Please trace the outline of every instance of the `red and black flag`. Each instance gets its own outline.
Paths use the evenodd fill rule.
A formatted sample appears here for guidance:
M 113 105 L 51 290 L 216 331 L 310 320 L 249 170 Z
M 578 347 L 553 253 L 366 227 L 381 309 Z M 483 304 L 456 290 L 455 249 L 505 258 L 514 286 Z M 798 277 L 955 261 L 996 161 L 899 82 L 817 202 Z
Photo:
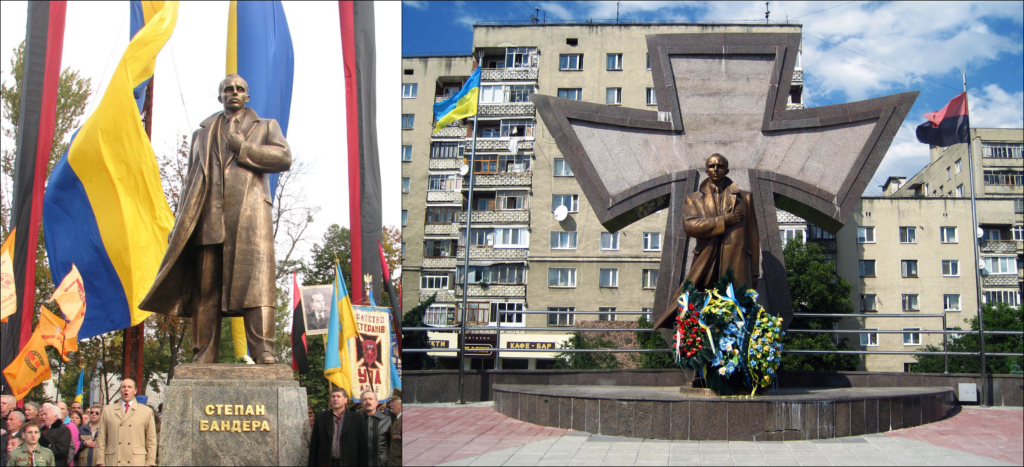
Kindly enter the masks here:
M 383 282 L 385 290 L 390 297 L 391 305 L 391 314 L 394 333 L 397 338 L 396 341 L 398 348 L 398 352 L 401 353 L 402 343 L 401 306 L 401 297 L 396 291 L 391 280 L 391 274 L 386 260 L 382 243 L 378 243 L 379 251 L 383 274 Z
M 934 146 L 945 147 L 960 143 L 965 143 L 969 141 L 969 123 L 966 91 L 955 97 L 941 110 L 934 112 L 926 113 L 925 117 L 928 121 L 920 125 L 916 131 L 917 137 L 920 142 Z
M 22 76 L 14 77 L 21 81 L 20 111 L 18 122 L 10 229 L 17 229 L 12 258 L 18 308 L 3 326 L 0 362 L 0 368 L 6 368 L 31 338 L 35 297 L 36 253 L 42 213 L 43 196 L 56 120 L 56 112 L 67 2 L 62 1 L 28 1 L 27 27 Z M 5 392 L 10 386 L 4 381 Z
M 371 303 L 364 295 L 365 285 L 362 281 L 365 273 L 373 276 L 373 290 L 380 290 L 381 270 L 377 250 L 382 231 L 381 206 L 381 179 L 377 148 L 375 104 L 375 35 L 373 2 L 339 1 L 341 39 L 345 80 L 347 117 L 349 197 L 350 201 L 351 281 L 350 293 L 353 305 Z
M 305 315 L 302 308 L 301 296 L 301 292 L 298 286 L 296 277 L 293 271 L 293 310 L 291 340 L 292 350 L 292 369 L 297 370 L 302 374 L 307 374 L 309 370 L 307 358 L 307 339 L 305 331 L 304 320 Z

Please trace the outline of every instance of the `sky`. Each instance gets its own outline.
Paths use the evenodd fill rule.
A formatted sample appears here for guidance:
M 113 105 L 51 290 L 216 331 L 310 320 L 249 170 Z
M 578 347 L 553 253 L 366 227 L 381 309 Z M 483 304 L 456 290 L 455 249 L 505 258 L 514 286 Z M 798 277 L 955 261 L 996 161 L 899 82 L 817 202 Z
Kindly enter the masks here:
M 964 89 L 960 68 L 966 66 L 971 127 L 979 128 L 1024 128 L 1024 38 L 1022 34 L 1024 2 L 848 2 L 769 2 L 770 20 L 803 24 L 804 99 L 808 108 L 838 104 L 916 90 L 921 92 L 864 195 L 881 195 L 881 186 L 889 176 L 913 176 L 929 163 L 928 147 L 916 141 L 915 127 L 925 121 L 923 113 L 939 110 Z M 529 21 L 539 7 L 540 17 L 550 21 L 615 20 L 617 5 L 620 21 L 674 21 L 681 22 L 764 21 L 765 2 L 675 2 L 653 1 L 623 2 L 443 2 L 404 1 L 403 8 L 402 54 L 471 53 L 473 26 L 477 22 Z
M 307 165 L 307 174 L 300 184 L 309 204 L 322 208 L 305 234 L 308 241 L 299 247 L 300 257 L 309 251 L 314 241 L 319 243 L 330 224 L 349 225 L 345 104 L 338 4 L 333 2 L 283 2 L 293 42 L 295 71 L 288 138 L 295 163 Z M 226 2 L 181 2 L 175 32 L 158 56 L 154 79 L 153 148 L 157 155 L 172 154 L 181 135 L 190 135 L 206 117 L 224 108 L 217 101 L 217 86 L 225 74 L 228 6 Z M 382 217 L 384 226 L 399 227 L 401 222 L 400 165 L 400 35 L 388 33 L 401 9 L 395 1 L 375 3 L 378 148 L 382 180 Z M 68 2 L 62 66 L 79 71 L 83 77 L 92 78 L 93 96 L 82 121 L 91 115 L 129 41 L 129 2 Z M 27 2 L 5 1 L 0 2 L 0 66 L 4 83 L 11 84 L 10 60 L 17 45 L 25 39 Z M 13 147 L 14 140 L 0 141 L 5 149 Z

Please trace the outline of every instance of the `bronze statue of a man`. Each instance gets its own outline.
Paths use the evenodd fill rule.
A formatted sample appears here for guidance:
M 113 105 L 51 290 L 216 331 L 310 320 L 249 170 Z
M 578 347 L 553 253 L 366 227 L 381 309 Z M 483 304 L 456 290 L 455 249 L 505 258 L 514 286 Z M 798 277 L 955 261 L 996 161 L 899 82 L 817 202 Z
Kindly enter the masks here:
M 249 355 L 260 364 L 275 364 L 275 260 L 268 174 L 289 170 L 291 163 L 290 149 L 276 120 L 259 118 L 255 111 L 245 107 L 250 98 L 247 82 L 238 75 L 229 75 L 220 84 L 218 99 L 225 109 L 208 117 L 193 135 L 188 169 L 168 247 L 153 286 L 139 306 L 143 310 L 192 319 L 194 363 L 217 363 L 222 317 L 243 317 Z
M 683 225 L 687 235 L 696 239 L 693 261 L 684 278 L 693 282 L 698 289 L 703 290 L 712 286 L 730 269 L 734 271 L 737 287 L 744 284 L 751 288 L 757 288 L 760 262 L 759 236 L 755 214 L 750 193 L 740 190 L 728 176 L 728 159 L 717 153 L 710 156 L 705 162 L 708 179 L 701 183 L 698 191 L 687 195 L 685 200 Z M 674 299 L 673 304 L 659 319 L 655 327 L 673 327 L 677 306 Z M 682 290 L 682 285 L 672 297 L 678 297 Z

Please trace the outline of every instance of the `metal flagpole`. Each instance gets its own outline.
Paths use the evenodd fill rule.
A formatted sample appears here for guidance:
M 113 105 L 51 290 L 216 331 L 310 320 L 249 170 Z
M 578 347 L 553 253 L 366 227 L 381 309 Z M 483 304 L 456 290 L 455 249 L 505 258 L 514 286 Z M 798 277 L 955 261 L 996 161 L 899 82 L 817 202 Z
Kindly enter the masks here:
M 458 404 L 465 404 L 464 395 L 464 384 L 466 331 L 468 296 L 468 272 L 470 256 L 470 242 L 473 199 L 475 152 L 475 145 L 477 133 L 477 127 L 479 108 L 479 94 L 478 97 L 478 108 L 474 116 L 472 130 L 471 151 L 469 167 L 468 206 L 467 206 L 465 238 L 465 252 L 463 276 L 463 294 L 460 330 L 459 367 L 459 393 Z M 478 62 L 478 67 L 482 66 Z
M 980 236 L 978 235 L 979 227 L 977 218 L 973 154 L 973 141 L 971 137 L 968 113 L 968 127 L 967 131 L 968 137 L 968 160 L 971 191 L 971 208 L 973 224 L 973 248 L 975 263 L 974 274 L 976 281 L 976 301 L 979 332 L 980 357 L 981 397 L 978 403 L 982 406 L 988 406 L 985 344 L 981 275 L 980 274 L 982 266 L 979 249 Z M 966 69 L 962 68 L 963 85 L 965 97 L 964 106 L 968 104 L 966 78 Z

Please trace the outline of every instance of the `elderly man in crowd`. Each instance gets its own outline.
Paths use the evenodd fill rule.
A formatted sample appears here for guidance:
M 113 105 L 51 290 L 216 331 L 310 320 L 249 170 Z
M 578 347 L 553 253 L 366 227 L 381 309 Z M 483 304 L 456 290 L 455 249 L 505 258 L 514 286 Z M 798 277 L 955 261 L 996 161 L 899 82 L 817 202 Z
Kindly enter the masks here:
M 31 422 L 41 426 L 43 422 L 39 416 L 39 412 L 40 406 L 37 402 L 26 401 L 24 404 L 24 411 L 26 418 L 26 422 Z
M 16 405 L 16 399 L 11 395 L 2 395 L 0 398 L 0 428 L 6 428 L 6 421 L 10 413 Z
M 39 425 L 30 422 L 24 426 L 23 441 L 22 445 L 15 449 L 10 454 L 10 459 L 7 465 L 17 467 L 26 466 L 54 466 L 61 465 L 56 463 L 54 453 L 46 447 L 40 445 L 41 438 Z M 54 408 L 59 414 L 59 409 Z
M 392 395 L 388 405 L 393 418 L 391 430 L 391 441 L 389 459 L 389 467 L 402 467 L 402 407 L 401 390 L 396 389 Z
M 368 452 L 366 448 L 366 440 L 367 436 L 366 419 L 362 414 L 347 408 L 349 398 L 347 391 L 336 386 L 330 393 L 330 409 L 322 411 L 315 416 L 309 448 L 308 466 L 362 466 L 369 465 Z
M 80 429 L 81 450 L 79 452 L 76 459 L 76 465 L 80 467 L 88 467 L 95 466 L 99 459 L 99 455 L 96 449 L 97 444 L 95 437 L 98 432 L 103 406 L 97 402 L 85 412 L 84 416 L 87 422 L 82 425 Z
M 387 466 L 390 452 L 391 430 L 391 418 L 380 410 L 378 401 L 374 391 L 366 390 L 361 395 L 361 403 L 367 426 L 367 444 L 370 466 Z
M 156 453 L 157 443 L 154 414 L 151 408 L 135 400 L 136 388 L 134 380 L 127 378 L 122 381 L 119 391 L 122 397 L 121 401 L 105 406 L 102 412 L 98 430 L 95 435 L 96 442 L 96 455 L 101 456 L 96 465 L 131 465 L 135 466 L 148 465 L 156 465 Z
M 71 432 L 69 428 L 63 424 L 60 409 L 56 406 L 47 402 L 42 407 L 39 412 L 44 423 L 41 437 L 39 441 L 40 445 L 49 449 L 53 453 L 55 465 L 59 467 L 64 467 L 69 465 L 68 461 L 73 458 L 73 449 L 74 445 Z

